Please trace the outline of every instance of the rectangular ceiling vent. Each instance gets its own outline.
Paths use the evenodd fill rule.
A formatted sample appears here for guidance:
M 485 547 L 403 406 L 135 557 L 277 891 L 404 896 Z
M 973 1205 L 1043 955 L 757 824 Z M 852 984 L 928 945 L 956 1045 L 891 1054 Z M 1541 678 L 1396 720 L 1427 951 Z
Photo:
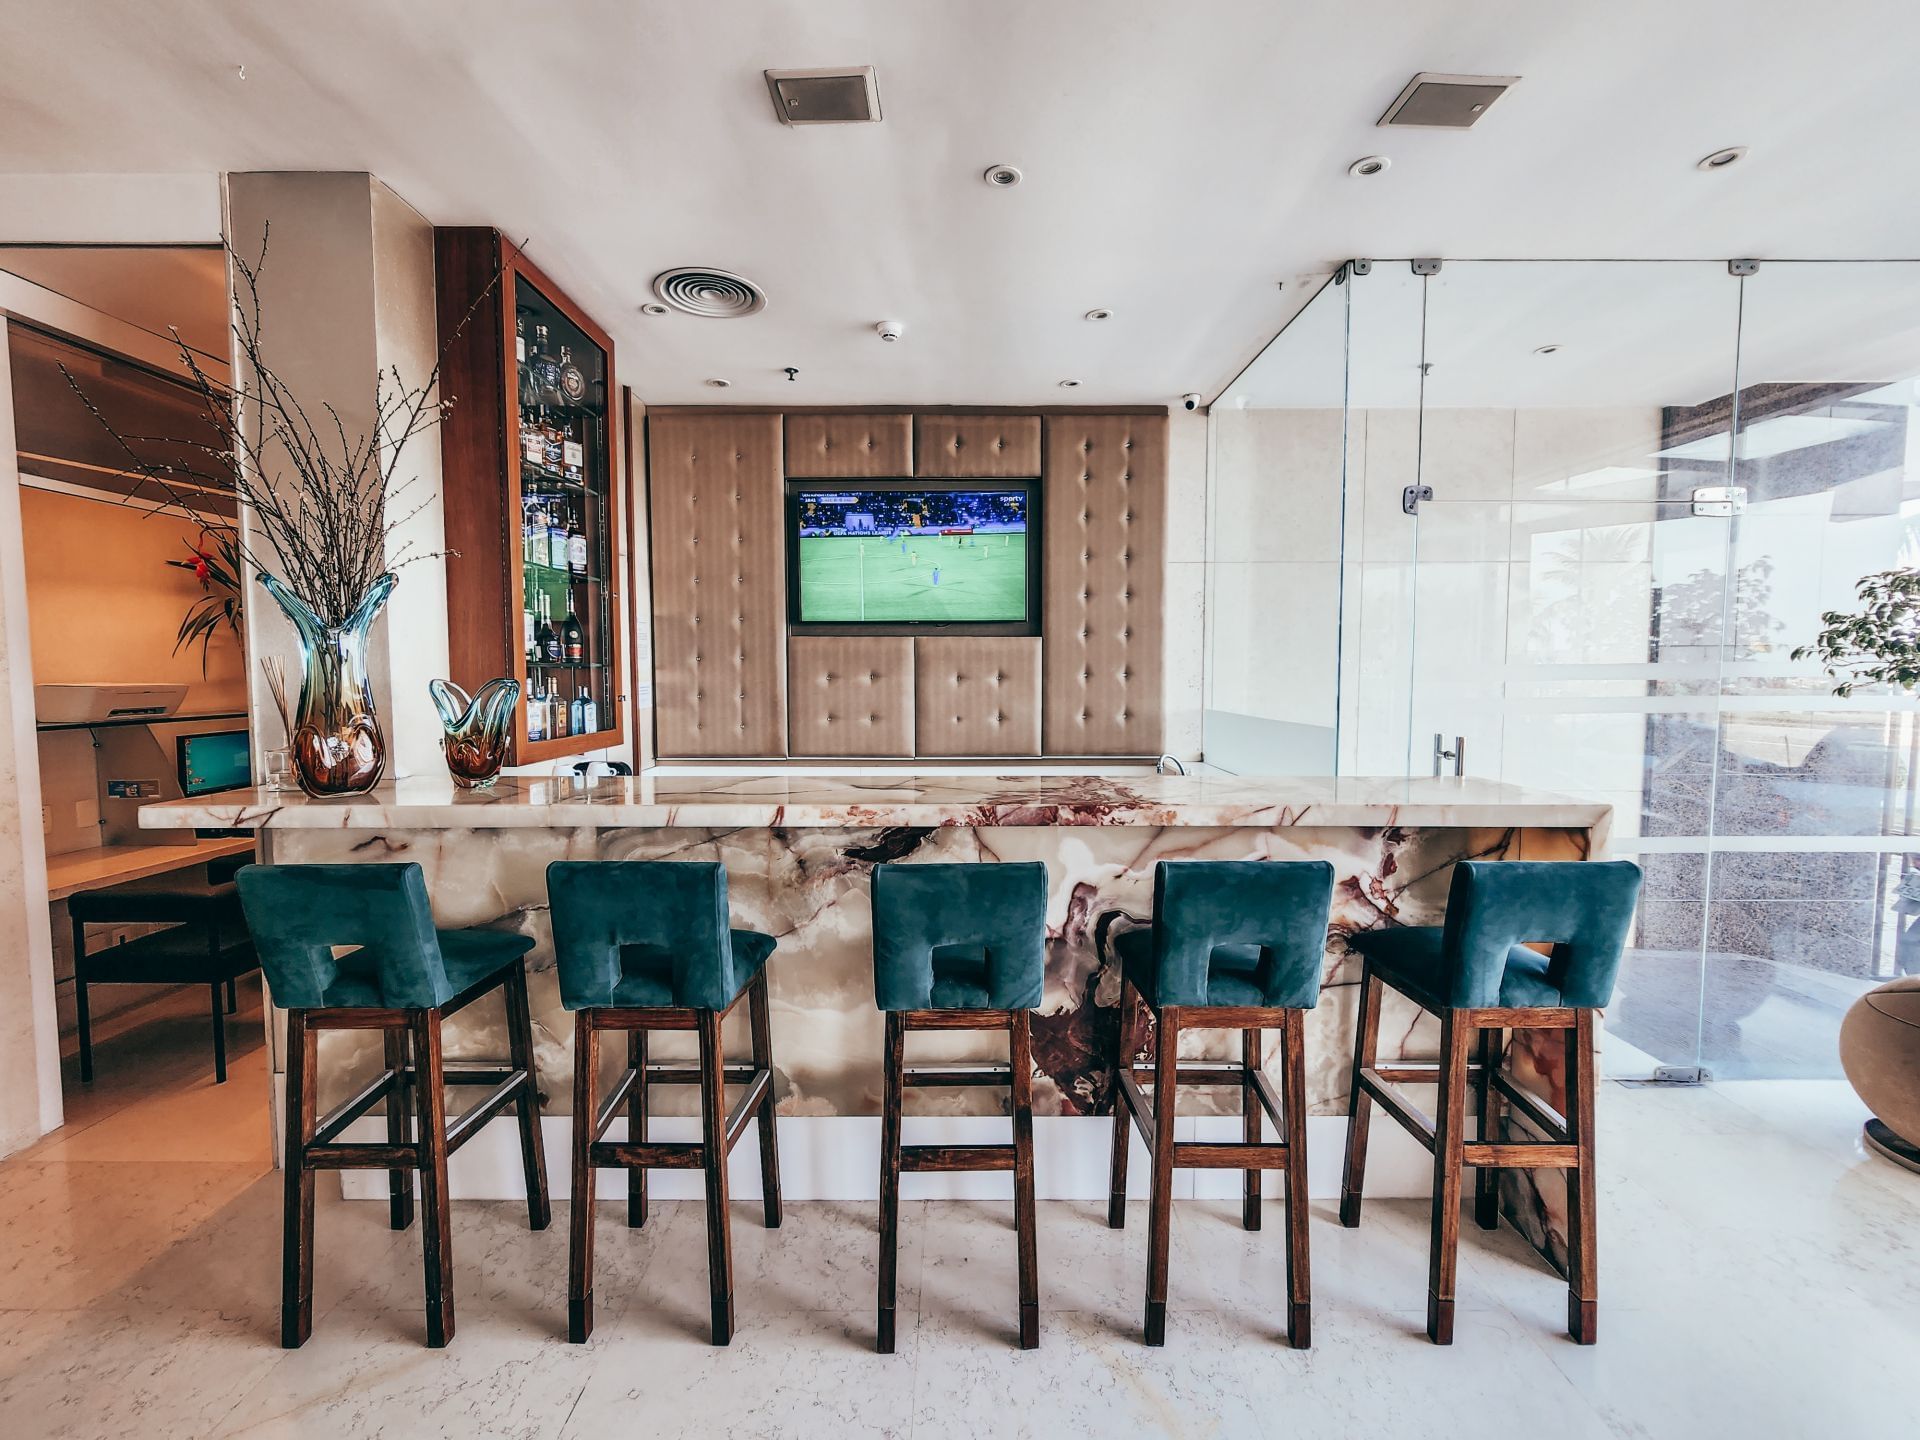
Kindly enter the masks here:
M 1376 123 L 1380 126 L 1401 126 L 1469 129 L 1521 76 L 1479 76 L 1423 72 L 1414 76 Z
M 764 71 L 778 119 L 786 125 L 829 124 L 876 122 L 882 119 L 875 72 L 872 66 L 817 69 L 768 70 Z

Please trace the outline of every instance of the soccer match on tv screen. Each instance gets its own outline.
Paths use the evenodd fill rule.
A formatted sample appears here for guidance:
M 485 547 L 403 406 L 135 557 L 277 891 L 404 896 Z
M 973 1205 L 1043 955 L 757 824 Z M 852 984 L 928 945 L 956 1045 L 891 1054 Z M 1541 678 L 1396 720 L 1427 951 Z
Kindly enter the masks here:
M 799 620 L 804 623 L 947 623 L 1024 622 L 1028 616 L 1028 495 L 1021 489 L 969 489 L 932 491 L 803 492 L 796 496 Z

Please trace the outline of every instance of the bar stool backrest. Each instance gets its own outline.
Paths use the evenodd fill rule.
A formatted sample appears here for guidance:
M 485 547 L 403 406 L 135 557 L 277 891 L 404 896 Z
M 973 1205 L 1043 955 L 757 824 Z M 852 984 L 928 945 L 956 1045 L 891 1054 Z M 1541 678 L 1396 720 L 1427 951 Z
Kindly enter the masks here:
M 420 864 L 408 863 L 247 865 L 237 872 L 236 880 L 249 931 L 276 1004 L 288 1008 L 436 1008 L 452 998 Z
M 981 952 L 987 1008 L 1001 1010 L 1037 1009 L 1044 991 L 1047 890 L 1047 871 L 1042 862 L 874 865 L 871 875 L 871 890 L 876 1001 L 883 1012 L 934 1009 L 935 950 Z
M 1628 861 L 1596 862 L 1460 861 L 1454 869 L 1444 923 L 1442 950 L 1450 1004 L 1468 1008 L 1498 1007 L 1509 956 L 1517 945 L 1550 941 L 1546 978 L 1565 1008 L 1602 1008 L 1609 1004 L 1634 914 L 1641 881 L 1641 868 Z
M 1207 1005 L 1215 947 L 1257 947 L 1260 953 L 1254 979 L 1266 1008 L 1314 1008 L 1320 996 L 1334 869 L 1325 861 L 1162 861 L 1156 865 L 1154 885 L 1154 951 L 1157 993 L 1161 1004 Z
M 621 1005 L 615 991 L 630 969 L 669 979 L 670 1005 L 700 1009 L 725 1009 L 738 993 L 732 954 L 727 875 L 722 863 L 690 861 L 559 861 L 548 865 L 547 878 L 554 944 L 563 1002 L 571 1010 Z

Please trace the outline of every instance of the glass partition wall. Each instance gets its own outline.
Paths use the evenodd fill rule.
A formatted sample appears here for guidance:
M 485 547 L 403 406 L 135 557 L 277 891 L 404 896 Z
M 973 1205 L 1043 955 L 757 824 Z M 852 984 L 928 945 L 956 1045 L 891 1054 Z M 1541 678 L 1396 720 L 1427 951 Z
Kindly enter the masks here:
M 1608 1024 L 1610 1073 L 1705 1070 L 1723 1078 L 1838 1075 L 1834 1033 L 1851 998 L 1887 976 L 1920 970 L 1915 824 L 1920 718 L 1906 693 L 1865 685 L 1843 700 L 1813 662 L 1792 660 L 1828 610 L 1851 610 L 1861 576 L 1920 561 L 1920 263 L 1766 263 L 1746 275 L 1721 262 L 1444 262 L 1383 261 L 1342 271 L 1213 406 L 1206 760 L 1236 772 L 1420 777 L 1453 772 L 1608 800 L 1615 808 L 1609 851 L 1647 870 L 1637 932 Z

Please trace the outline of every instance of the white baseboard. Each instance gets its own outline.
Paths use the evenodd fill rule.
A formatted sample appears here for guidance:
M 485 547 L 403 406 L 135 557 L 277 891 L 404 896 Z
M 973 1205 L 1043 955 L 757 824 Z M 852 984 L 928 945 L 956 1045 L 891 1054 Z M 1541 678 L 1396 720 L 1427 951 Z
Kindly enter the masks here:
M 782 1196 L 784 1200 L 877 1200 L 879 1178 L 880 1118 L 794 1116 L 778 1120 Z M 1113 1122 L 1104 1117 L 1035 1117 L 1036 1192 L 1040 1199 L 1105 1199 Z M 511 1118 L 497 1117 L 453 1157 L 448 1170 L 454 1199 L 502 1200 L 524 1198 L 517 1132 Z M 1389 1198 L 1427 1197 L 1433 1188 L 1432 1158 L 1412 1138 L 1393 1125 L 1372 1126 L 1365 1194 Z M 1344 1116 L 1311 1116 L 1307 1121 L 1309 1192 L 1313 1199 L 1335 1199 L 1339 1191 L 1348 1121 Z M 1011 1198 L 1012 1176 L 1002 1173 L 915 1173 L 902 1178 L 904 1199 Z M 1003 1117 L 907 1117 L 905 1138 L 909 1144 L 974 1144 L 1008 1140 L 1010 1123 Z M 545 1160 L 552 1199 L 570 1198 L 571 1119 L 552 1115 L 543 1119 Z M 1239 1171 L 1176 1170 L 1175 1198 L 1238 1198 L 1242 1181 Z M 758 1199 L 761 1194 L 757 1134 L 750 1129 L 730 1158 L 729 1183 L 733 1199 Z M 1241 1138 L 1239 1116 L 1185 1116 L 1175 1122 L 1176 1139 L 1231 1140 Z M 661 1199 L 699 1199 L 705 1194 L 700 1171 L 649 1171 L 649 1194 Z M 347 1199 L 386 1199 L 388 1178 L 380 1171 L 341 1171 L 342 1192 Z M 670 1142 L 699 1139 L 697 1117 L 655 1117 L 649 1124 L 649 1139 Z M 1148 1154 L 1135 1132 L 1129 1164 L 1129 1195 L 1147 1197 Z M 598 1178 L 599 1198 L 613 1201 L 626 1195 L 622 1172 L 602 1169 Z M 346 1140 L 384 1140 L 384 1121 L 365 1117 L 347 1130 Z M 1281 1194 L 1281 1176 L 1267 1172 L 1266 1193 Z M 616 1122 L 607 1138 L 624 1140 L 624 1122 Z

